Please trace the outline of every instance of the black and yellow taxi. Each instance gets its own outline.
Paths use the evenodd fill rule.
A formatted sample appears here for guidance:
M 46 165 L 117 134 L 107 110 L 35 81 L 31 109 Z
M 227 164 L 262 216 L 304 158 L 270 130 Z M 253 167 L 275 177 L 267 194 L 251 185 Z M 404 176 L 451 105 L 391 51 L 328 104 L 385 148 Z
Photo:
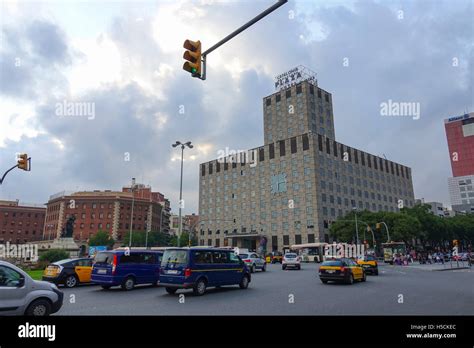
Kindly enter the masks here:
M 75 259 L 66 259 L 49 264 L 45 269 L 43 273 L 42 280 L 51 282 L 57 284 L 57 285 L 62 284 L 69 288 L 72 288 L 81 283 L 90 283 L 91 279 L 92 265 L 93 259 L 89 258 L 79 258 Z
M 348 258 L 335 258 L 324 261 L 321 265 L 319 269 L 319 276 L 321 281 L 325 284 L 329 281 L 344 282 L 348 284 L 352 284 L 356 281 L 366 282 L 366 274 L 363 268 L 359 265 L 353 260 Z
M 282 264 L 283 262 L 283 254 L 280 252 L 273 252 L 270 254 L 271 258 L 271 263 L 273 264 L 278 263 Z
M 378 275 L 378 265 L 377 261 L 375 257 L 370 255 L 367 255 L 362 258 L 359 258 L 356 263 L 363 267 L 366 273 L 376 275 Z

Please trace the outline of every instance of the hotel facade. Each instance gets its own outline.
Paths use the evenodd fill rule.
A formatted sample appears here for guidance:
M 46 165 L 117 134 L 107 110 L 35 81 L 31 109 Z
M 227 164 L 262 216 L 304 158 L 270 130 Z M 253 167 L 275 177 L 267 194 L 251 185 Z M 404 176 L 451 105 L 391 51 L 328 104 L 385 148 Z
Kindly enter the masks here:
M 386 211 L 394 212 L 405 206 L 410 207 L 414 205 L 414 198 L 411 168 L 362 151 L 336 141 L 333 115 L 332 94 L 318 87 L 315 76 L 297 68 L 290 74 L 276 82 L 277 92 L 263 99 L 264 123 L 264 145 L 241 154 L 227 156 L 201 164 L 199 175 L 199 214 L 201 222 L 198 238 L 200 245 L 225 246 L 235 246 L 266 251 L 280 251 L 294 244 L 331 241 L 328 230 L 331 222 L 353 210 Z

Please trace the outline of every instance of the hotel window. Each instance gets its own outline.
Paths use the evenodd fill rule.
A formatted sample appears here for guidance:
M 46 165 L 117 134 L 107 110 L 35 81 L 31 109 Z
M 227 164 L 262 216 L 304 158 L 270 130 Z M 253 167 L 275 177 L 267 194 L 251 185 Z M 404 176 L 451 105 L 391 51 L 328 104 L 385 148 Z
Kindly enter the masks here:
M 205 176 L 205 166 L 203 163 L 201 166 L 201 176 Z
M 274 143 L 270 143 L 272 144 L 269 144 L 269 157 L 270 159 L 274 159 L 275 155 L 274 147 Z
M 330 154 L 330 142 L 329 138 L 326 138 L 326 150 L 327 154 Z
M 285 156 L 285 142 L 284 140 L 280 140 L 279 142 L 278 140 L 279 146 L 280 157 L 281 156 Z
M 322 135 L 318 134 L 318 145 L 319 151 L 323 152 L 321 151 L 323 151 L 323 146 Z
M 292 137 L 294 138 L 291 138 L 290 142 L 291 148 L 291 153 L 293 154 L 297 152 L 297 141 L 296 137 Z
M 278 94 L 276 96 L 276 101 L 277 103 L 281 101 L 281 96 L 282 95 Z

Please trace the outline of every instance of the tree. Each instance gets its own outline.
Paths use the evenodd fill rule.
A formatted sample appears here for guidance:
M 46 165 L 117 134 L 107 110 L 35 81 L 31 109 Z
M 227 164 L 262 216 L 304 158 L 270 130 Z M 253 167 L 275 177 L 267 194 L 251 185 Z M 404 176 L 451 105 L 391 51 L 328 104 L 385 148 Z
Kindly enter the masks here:
M 180 241 L 179 245 L 180 247 L 184 247 L 188 246 L 189 242 L 189 233 L 187 232 L 182 232 L 182 233 L 179 240 Z M 191 242 L 191 246 L 196 246 L 198 243 L 197 237 L 193 234 L 192 233 Z M 171 245 L 173 246 L 177 246 L 177 240 L 178 240 L 177 236 L 172 236 L 171 239 Z
M 115 242 L 113 238 L 111 237 L 107 231 L 98 231 L 94 236 L 90 237 L 89 242 L 89 246 L 105 246 L 112 247 Z
M 67 251 L 60 249 L 52 249 L 45 252 L 39 257 L 39 261 L 46 261 L 50 263 L 51 263 L 65 259 L 69 258 L 69 254 Z
M 152 231 L 148 233 L 148 242 L 147 239 L 146 232 L 142 231 L 132 231 L 132 247 L 145 247 L 147 243 L 148 247 L 157 246 L 173 246 L 171 241 L 172 237 L 165 233 L 161 232 L 156 232 Z M 123 244 L 127 246 L 129 245 L 130 235 L 129 233 L 126 233 L 123 239 Z

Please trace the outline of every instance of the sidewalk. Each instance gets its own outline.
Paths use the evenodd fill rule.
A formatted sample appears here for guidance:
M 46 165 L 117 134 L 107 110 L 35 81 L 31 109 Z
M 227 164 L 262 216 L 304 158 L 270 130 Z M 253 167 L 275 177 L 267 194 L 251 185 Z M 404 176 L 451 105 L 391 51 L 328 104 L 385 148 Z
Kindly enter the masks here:
M 467 261 L 461 262 L 463 261 L 459 261 L 459 263 L 452 261 L 454 262 L 446 262 L 443 264 L 438 263 L 430 264 L 420 264 L 417 262 L 411 263 L 410 262 L 408 266 L 397 266 L 401 268 L 401 269 L 406 268 L 412 268 L 424 270 L 429 271 L 443 271 L 463 269 L 470 269 L 469 265 Z

